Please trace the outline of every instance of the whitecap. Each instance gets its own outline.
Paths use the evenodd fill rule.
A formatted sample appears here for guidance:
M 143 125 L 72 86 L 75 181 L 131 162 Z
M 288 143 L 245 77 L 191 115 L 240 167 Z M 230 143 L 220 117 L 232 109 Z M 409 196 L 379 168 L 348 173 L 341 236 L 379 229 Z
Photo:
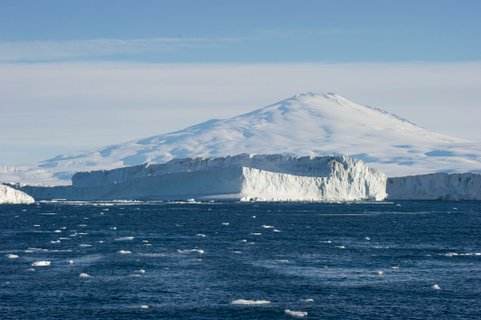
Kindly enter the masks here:
M 368 241 L 369 241 L 372 239 L 368 236 L 367 235 L 364 239 Z
M 123 237 L 115 238 L 114 241 L 130 241 L 134 239 L 134 237 L 132 236 L 125 236 L 127 237 Z
M 91 276 L 87 273 L 81 273 L 80 272 L 79 277 L 83 278 L 87 278 Z
M 111 230 L 117 230 L 117 227 L 113 226 L 115 227 L 110 227 Z
M 50 266 L 51 262 L 52 261 L 44 260 L 42 261 L 36 261 L 31 264 L 33 266 Z
M 223 222 L 222 225 L 224 226 L 228 226 L 229 224 L 229 222 Z
M 133 272 L 136 272 L 134 273 L 145 274 L 146 272 L 146 270 L 144 269 L 140 269 Z
M 289 263 L 289 260 L 285 259 L 280 259 L 275 261 L 278 263 L 280 263 L 284 264 Z
M 251 235 L 259 236 L 263 234 L 262 233 L 254 232 L 255 233 L 251 233 Z
M 81 244 L 78 246 L 83 247 L 92 247 L 92 245 L 90 244 Z
M 143 309 L 147 309 L 150 307 L 147 305 L 141 305 L 140 308 Z
M 302 299 L 299 301 L 303 302 L 308 303 L 314 302 L 314 299 L 310 298 L 306 298 L 308 299 Z
M 128 250 L 119 250 L 118 253 L 123 254 L 131 254 L 132 252 Z
M 285 314 L 290 316 L 292 317 L 299 318 L 303 318 L 308 316 L 308 312 L 302 311 L 295 311 L 287 309 L 284 310 Z
M 177 249 L 177 252 L 180 253 L 194 253 L 203 254 L 206 252 L 202 249 L 188 249 L 180 250 L 182 249 Z
M 280 233 L 281 231 L 282 230 L 274 229 L 273 228 L 273 232 Z
M 61 243 L 61 241 L 59 240 L 51 240 L 50 243 L 54 244 Z
M 57 229 L 52 232 L 57 233 L 61 233 L 62 231 L 63 230 Z
M 271 225 L 262 225 L 261 227 L 265 229 L 272 229 L 275 227 Z
M 204 234 L 198 233 L 200 234 L 196 234 L 197 237 L 203 237 L 203 238 L 207 236 Z
M 239 299 L 231 301 L 231 304 L 236 305 L 261 305 L 270 304 L 271 302 L 267 300 L 252 300 Z
M 345 246 L 343 245 L 338 245 L 340 246 L 336 246 L 336 248 L 343 249 L 345 249 Z
M 14 254 L 7 254 L 6 257 L 10 259 L 18 259 L 19 257 L 18 255 Z
M 319 242 L 324 243 L 329 244 L 333 242 L 330 240 L 324 240 Z
M 374 273 L 380 276 L 384 275 L 384 272 L 382 271 L 377 271 Z

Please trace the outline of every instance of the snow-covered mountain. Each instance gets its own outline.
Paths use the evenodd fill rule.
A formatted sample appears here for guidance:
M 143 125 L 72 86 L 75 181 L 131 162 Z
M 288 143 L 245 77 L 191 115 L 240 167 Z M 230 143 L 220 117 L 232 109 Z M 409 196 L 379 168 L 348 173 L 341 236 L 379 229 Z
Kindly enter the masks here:
M 211 120 L 182 130 L 118 144 L 87 152 L 58 156 L 40 163 L 39 167 L 53 173 L 56 178 L 69 178 L 73 172 L 115 168 L 146 163 L 163 163 L 175 158 L 199 157 L 203 156 L 216 157 L 242 153 L 257 154 L 285 154 L 301 156 L 310 155 L 348 155 L 362 160 L 371 167 L 380 170 L 390 176 L 396 176 L 440 172 L 481 172 L 481 145 L 429 131 L 408 121 L 376 108 L 360 105 L 332 93 L 307 93 L 294 96 L 285 100 L 249 113 L 222 120 Z M 5 181 L 0 174 L 0 181 Z M 29 179 L 22 178 L 24 183 Z

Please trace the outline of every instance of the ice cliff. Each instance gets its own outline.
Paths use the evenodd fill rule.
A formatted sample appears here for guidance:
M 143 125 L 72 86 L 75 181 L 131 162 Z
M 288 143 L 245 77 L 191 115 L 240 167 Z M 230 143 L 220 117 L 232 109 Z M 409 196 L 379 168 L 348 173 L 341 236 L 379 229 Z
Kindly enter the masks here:
M 21 191 L 17 190 L 5 185 L 0 184 L 0 204 L 29 204 L 34 202 L 33 198 L 27 194 Z
M 481 200 L 481 174 L 465 173 L 456 173 L 452 174 L 444 173 L 435 173 L 431 174 L 401 177 L 389 178 L 387 182 L 387 192 L 389 195 L 389 199 L 398 200 L 435 200 L 439 199 L 446 200 Z
M 21 189 L 40 199 L 62 198 L 72 200 L 98 200 L 127 199 L 150 200 L 173 200 L 193 198 L 200 199 L 230 199 L 279 201 L 334 201 L 383 200 L 386 196 L 386 177 L 383 173 L 367 167 L 362 161 L 342 156 L 316 157 L 299 157 L 275 154 L 271 155 L 242 155 L 213 158 L 198 158 L 174 159 L 164 164 L 144 165 L 108 170 L 76 173 L 72 178 L 72 186 L 44 187 L 25 187 Z

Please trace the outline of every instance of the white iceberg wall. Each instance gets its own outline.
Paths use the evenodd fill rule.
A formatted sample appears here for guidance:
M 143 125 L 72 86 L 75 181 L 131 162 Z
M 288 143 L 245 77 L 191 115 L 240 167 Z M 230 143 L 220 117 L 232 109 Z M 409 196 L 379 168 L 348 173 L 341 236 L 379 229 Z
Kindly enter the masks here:
M 27 204 L 34 203 L 35 201 L 32 197 L 25 193 L 21 191 L 17 190 L 5 185 L 0 184 L 0 204 Z
M 39 199 L 62 198 L 73 200 L 97 200 L 128 199 L 151 200 L 176 200 L 192 198 L 201 199 L 239 199 L 317 201 L 381 200 L 385 198 L 386 176 L 380 172 L 370 169 L 361 161 L 341 156 L 335 157 L 295 157 L 283 155 L 242 155 L 217 158 L 176 159 L 160 165 L 146 165 L 117 169 L 109 171 L 100 171 L 74 174 L 72 187 L 61 187 L 49 188 L 27 187 L 23 189 Z
M 402 200 L 434 200 L 438 199 L 455 200 L 481 200 L 481 174 L 463 173 L 448 174 L 446 173 L 433 173 L 435 174 L 419 175 L 393 178 L 389 178 L 387 182 L 387 191 L 389 199 Z
M 361 161 L 343 157 L 338 157 L 334 158 L 329 158 L 328 164 L 330 168 L 330 173 L 327 177 L 309 176 L 303 176 L 281 173 L 260 170 L 253 168 L 243 168 L 244 182 L 242 190 L 245 199 L 272 200 L 278 200 L 285 201 L 289 200 L 304 201 L 345 201 L 368 200 L 383 200 L 386 196 L 386 179 L 385 175 L 377 171 L 370 169 Z

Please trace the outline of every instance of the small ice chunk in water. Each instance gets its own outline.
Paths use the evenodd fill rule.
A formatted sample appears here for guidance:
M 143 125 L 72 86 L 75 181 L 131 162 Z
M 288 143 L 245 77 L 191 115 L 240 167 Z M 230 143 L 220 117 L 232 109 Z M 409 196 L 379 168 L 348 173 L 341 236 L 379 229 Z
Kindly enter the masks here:
M 336 248 L 343 249 L 345 249 L 345 246 L 343 245 L 338 245 L 340 246 L 336 246 Z
M 277 229 L 273 229 L 273 232 L 280 233 L 278 232 L 282 232 L 281 231 Z
M 111 230 L 117 230 L 117 227 L 113 226 L 115 227 L 110 227 Z
M 280 263 L 284 264 L 289 263 L 289 260 L 285 259 L 280 259 L 275 261 L 278 263 Z
M 251 217 L 254 219 L 256 219 L 256 216 L 254 215 Z
M 19 257 L 18 255 L 14 254 L 7 254 L 6 257 L 10 259 L 18 259 Z
M 223 222 L 222 225 L 224 226 L 228 226 L 229 224 L 229 222 Z
M 306 298 L 308 299 L 301 299 L 302 302 L 311 303 L 309 302 L 314 302 L 314 299 L 310 298 Z
M 147 309 L 150 307 L 147 305 L 141 305 L 140 308 L 143 309 Z
M 206 237 L 206 235 L 204 234 L 198 233 L 200 234 L 196 234 L 197 237 Z
M 52 232 L 57 233 L 61 233 L 62 231 L 63 230 L 57 229 Z
M 69 265 L 70 264 L 74 264 L 74 260 L 68 260 Z
M 271 225 L 262 225 L 261 227 L 265 229 L 272 229 L 275 227 Z
M 80 272 L 79 277 L 83 278 L 87 278 L 91 276 L 87 273 L 81 273 Z
M 145 274 L 146 272 L 146 270 L 142 269 L 137 270 L 135 271 L 136 273 Z
M 442 288 L 438 285 L 440 284 L 435 283 L 432 287 L 432 289 L 436 290 L 440 290 Z
M 271 302 L 267 300 L 252 300 L 239 299 L 231 301 L 231 304 L 236 305 L 261 305 L 270 304 Z
M 365 236 L 365 238 L 364 239 L 368 241 L 372 240 L 371 239 L 369 236 Z
M 255 233 L 251 233 L 251 235 L 259 236 L 263 234 L 262 233 L 254 232 Z
M 31 265 L 34 266 L 50 266 L 51 262 L 52 261 L 43 260 L 45 261 L 37 261 L 32 263 Z
M 130 241 L 134 239 L 134 237 L 132 236 L 125 236 L 127 237 L 121 237 L 113 239 L 116 241 Z
M 285 314 L 290 316 L 292 317 L 299 318 L 303 318 L 308 316 L 308 312 L 302 311 L 294 311 L 287 309 L 285 309 Z
M 380 276 L 384 275 L 384 272 L 382 271 L 376 271 L 375 273 Z
M 130 254 L 133 253 L 129 250 L 119 250 L 118 253 L 123 254 Z

